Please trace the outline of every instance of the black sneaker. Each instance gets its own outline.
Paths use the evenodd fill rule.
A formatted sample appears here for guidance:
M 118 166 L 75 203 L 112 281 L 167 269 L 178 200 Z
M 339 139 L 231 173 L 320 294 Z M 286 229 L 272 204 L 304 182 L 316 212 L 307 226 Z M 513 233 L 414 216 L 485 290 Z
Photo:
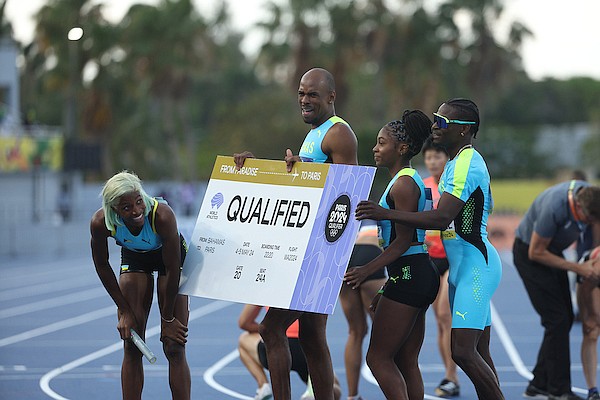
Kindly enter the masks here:
M 548 399 L 548 392 L 545 391 L 536 387 L 531 384 L 529 384 L 526 389 L 527 390 L 523 393 L 523 397 L 531 399 L 538 399 L 543 400 Z
M 458 384 L 454 382 L 444 378 L 435 390 L 435 395 L 443 398 L 459 396 L 460 392 L 460 388 Z

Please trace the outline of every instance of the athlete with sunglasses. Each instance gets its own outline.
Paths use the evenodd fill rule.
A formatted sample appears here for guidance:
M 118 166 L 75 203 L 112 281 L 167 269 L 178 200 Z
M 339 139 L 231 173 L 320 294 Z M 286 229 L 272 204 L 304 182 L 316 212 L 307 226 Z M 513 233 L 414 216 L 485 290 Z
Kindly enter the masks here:
M 490 176 L 483 157 L 473 148 L 472 141 L 476 136 L 479 126 L 479 111 L 475 103 L 466 99 L 452 99 L 442 104 L 434 115 L 432 130 L 433 142 L 446 147 L 450 158 L 439 181 L 440 200 L 437 208 L 430 211 L 416 212 L 385 209 L 372 202 L 361 202 L 356 209 L 356 219 L 390 220 L 414 228 L 443 230 L 442 237 L 449 263 L 449 297 L 452 314 L 451 350 L 453 359 L 472 381 L 480 399 L 491 400 L 504 399 L 489 349 L 491 321 L 491 297 L 500 282 L 501 274 L 501 263 L 498 253 L 488 240 L 486 228 L 488 216 L 493 206 L 490 187 Z

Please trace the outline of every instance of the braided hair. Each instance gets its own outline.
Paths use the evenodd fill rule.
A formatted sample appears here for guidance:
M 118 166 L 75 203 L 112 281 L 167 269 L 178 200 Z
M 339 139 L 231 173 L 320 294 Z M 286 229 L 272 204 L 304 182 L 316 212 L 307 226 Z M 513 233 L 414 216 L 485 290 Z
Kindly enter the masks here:
M 396 138 L 399 142 L 405 142 L 409 145 L 409 149 L 407 153 L 408 158 L 410 159 L 420 152 L 424 142 L 431 134 L 431 130 L 432 122 L 427 115 L 420 110 L 405 110 L 402 116 L 401 120 L 395 120 L 388 123 L 387 126 L 391 132 L 391 136 Z
M 455 98 L 444 102 L 448 105 L 459 111 L 459 115 L 456 117 L 462 120 L 477 122 L 473 125 L 469 125 L 474 138 L 475 138 L 479 128 L 480 120 L 479 114 L 479 110 L 476 104 L 471 100 L 463 98 Z

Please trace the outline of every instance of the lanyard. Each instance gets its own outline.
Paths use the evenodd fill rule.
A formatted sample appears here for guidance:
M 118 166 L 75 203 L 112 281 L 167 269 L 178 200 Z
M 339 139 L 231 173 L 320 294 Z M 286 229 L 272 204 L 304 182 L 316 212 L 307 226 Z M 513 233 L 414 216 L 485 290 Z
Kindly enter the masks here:
M 576 182 L 576 180 L 571 180 L 568 191 L 568 201 L 571 212 L 576 222 L 581 226 L 582 220 L 575 206 L 574 194 L 573 193 Z

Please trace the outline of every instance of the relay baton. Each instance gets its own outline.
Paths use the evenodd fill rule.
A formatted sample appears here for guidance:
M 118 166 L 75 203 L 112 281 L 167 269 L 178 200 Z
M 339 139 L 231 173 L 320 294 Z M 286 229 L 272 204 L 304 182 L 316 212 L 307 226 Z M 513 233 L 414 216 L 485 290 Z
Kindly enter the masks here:
M 143 340 L 136 332 L 134 329 L 131 329 L 132 341 L 141 352 L 148 360 L 151 364 L 155 363 L 157 358 L 156 357 Z

